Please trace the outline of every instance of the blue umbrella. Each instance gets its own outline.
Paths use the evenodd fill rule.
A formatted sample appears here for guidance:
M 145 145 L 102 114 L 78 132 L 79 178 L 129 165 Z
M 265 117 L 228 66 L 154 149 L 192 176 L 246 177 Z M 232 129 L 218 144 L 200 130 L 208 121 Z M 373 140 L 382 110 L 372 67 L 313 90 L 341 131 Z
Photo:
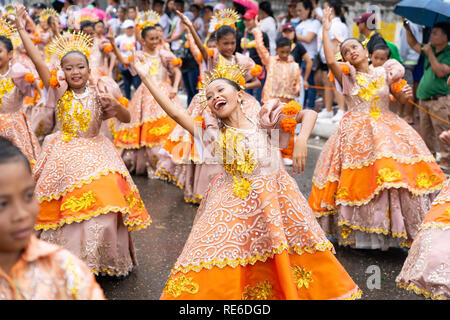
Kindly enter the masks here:
M 450 22 L 450 3 L 446 1 L 438 0 L 403 0 L 398 3 L 393 12 L 417 24 L 432 27 L 439 22 Z

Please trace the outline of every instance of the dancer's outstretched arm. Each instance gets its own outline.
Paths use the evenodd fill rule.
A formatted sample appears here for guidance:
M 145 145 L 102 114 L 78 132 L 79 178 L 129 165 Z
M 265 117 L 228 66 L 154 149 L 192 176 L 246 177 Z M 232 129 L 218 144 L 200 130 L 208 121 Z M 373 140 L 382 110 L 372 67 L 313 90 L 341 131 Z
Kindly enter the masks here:
M 310 110 L 304 110 L 299 112 L 297 116 L 297 123 L 301 123 L 301 128 L 300 132 L 295 141 L 293 153 L 293 172 L 299 174 L 304 171 L 306 162 L 307 154 L 307 142 L 314 127 L 317 117 L 317 112 Z
M 194 121 L 186 111 L 185 109 L 177 107 L 160 89 L 148 75 L 147 69 L 144 64 L 143 57 L 138 58 L 135 54 L 135 50 L 133 50 L 133 62 L 134 68 L 141 79 L 143 84 L 147 87 L 150 92 L 157 102 L 170 117 L 184 128 L 191 133 L 191 135 L 195 136 L 194 131 L 195 125 Z
M 323 30 L 322 34 L 324 54 L 325 54 L 326 62 L 329 68 L 333 74 L 336 80 L 342 85 L 342 76 L 343 72 L 340 66 L 336 61 L 334 47 L 330 39 L 329 35 L 329 31 L 331 27 L 331 19 L 332 21 L 331 12 L 331 8 L 324 9 L 322 26 Z
M 30 58 L 34 64 L 39 75 L 45 87 L 48 88 L 49 86 L 51 74 L 49 69 L 46 63 L 37 47 L 33 43 L 25 29 L 26 17 L 28 15 L 25 7 L 21 4 L 16 3 L 16 17 L 15 22 L 18 33 L 22 40 L 24 47 Z

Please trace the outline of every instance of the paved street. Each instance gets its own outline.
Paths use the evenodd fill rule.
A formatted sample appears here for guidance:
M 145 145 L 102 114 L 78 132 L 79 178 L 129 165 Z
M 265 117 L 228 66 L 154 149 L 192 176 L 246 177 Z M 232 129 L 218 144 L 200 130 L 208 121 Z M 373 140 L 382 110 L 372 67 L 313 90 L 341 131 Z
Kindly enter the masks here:
M 175 186 L 159 180 L 152 180 L 142 177 L 133 177 L 136 183 L 152 218 L 153 222 L 149 228 L 133 233 L 139 265 L 129 276 L 122 278 L 99 277 L 98 280 L 108 299 L 159 299 L 161 293 L 169 274 L 170 270 L 181 251 L 188 236 L 197 210 L 197 206 L 186 204 L 183 199 L 183 192 Z M 421 297 L 397 288 L 395 284 L 395 279 L 398 274 L 407 255 L 406 251 L 399 249 L 384 252 L 377 250 L 359 250 L 347 248 L 336 247 L 336 256 L 362 290 L 363 294 L 362 299 L 403 300 L 412 300 L 423 299 Z M 297 176 L 296 180 L 303 195 L 308 199 L 312 184 L 311 180 L 316 161 L 320 153 L 321 141 L 311 139 L 306 170 L 303 174 Z M 367 268 L 372 265 L 379 266 L 381 273 L 380 289 L 369 290 L 367 283 L 373 273 L 366 273 Z

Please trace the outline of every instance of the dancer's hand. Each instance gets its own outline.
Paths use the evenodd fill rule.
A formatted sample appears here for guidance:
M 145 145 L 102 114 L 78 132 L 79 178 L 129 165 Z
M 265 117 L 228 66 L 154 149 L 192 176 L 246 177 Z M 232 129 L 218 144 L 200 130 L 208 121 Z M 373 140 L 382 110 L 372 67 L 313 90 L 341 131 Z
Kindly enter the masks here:
M 332 15 L 332 9 L 329 7 L 323 10 L 323 12 L 322 25 L 323 29 L 329 31 L 331 27 Z
M 175 10 L 176 14 L 180 17 L 182 23 L 188 27 L 192 27 L 193 29 L 193 25 L 192 23 L 184 14 L 177 10 Z
M 300 135 L 298 135 L 295 141 L 292 161 L 293 159 L 293 173 L 295 174 L 299 174 L 303 172 L 305 168 L 306 161 L 307 155 L 307 139 Z
M 400 93 L 401 97 L 400 102 L 404 104 L 404 102 L 405 104 L 408 100 L 413 99 L 413 90 L 411 86 L 407 85 L 406 85 L 401 89 Z
M 106 93 L 99 93 L 99 98 L 102 105 L 103 114 L 107 117 L 105 118 L 110 118 L 116 116 L 118 112 L 119 108 L 121 108 L 121 106 L 119 102 L 110 94 Z
M 450 146 L 450 130 L 449 130 L 442 132 L 440 136 L 439 137 L 440 139 L 448 145 Z
M 26 15 L 28 14 L 25 7 L 21 4 L 17 3 L 15 4 L 16 10 L 15 24 L 18 31 L 19 30 L 23 30 L 25 29 L 26 19 Z
M 178 91 L 177 89 L 172 87 L 169 92 L 168 97 L 171 99 L 175 98 L 177 95 Z

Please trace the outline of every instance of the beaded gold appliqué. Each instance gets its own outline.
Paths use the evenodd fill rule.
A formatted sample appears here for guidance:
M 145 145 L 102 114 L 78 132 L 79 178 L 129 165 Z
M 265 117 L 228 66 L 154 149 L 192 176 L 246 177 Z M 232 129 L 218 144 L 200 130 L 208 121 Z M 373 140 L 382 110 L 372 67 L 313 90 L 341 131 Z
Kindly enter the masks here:
M 219 140 L 219 146 L 222 152 L 222 158 L 225 171 L 229 173 L 233 176 L 233 194 L 241 199 L 245 199 L 252 191 L 251 183 L 252 181 L 244 177 L 244 174 L 251 174 L 256 166 L 257 162 L 253 152 L 250 150 L 246 150 L 242 143 L 244 136 L 240 133 L 231 128 L 223 128 Z
M 59 121 L 63 121 L 62 125 L 63 141 L 68 141 L 72 140 L 72 138 L 77 136 L 76 132 L 79 130 L 85 132 L 86 132 L 89 127 L 89 124 L 91 120 L 91 112 L 88 110 L 84 110 L 82 104 L 78 102 L 73 103 L 74 96 L 72 90 L 67 90 L 64 94 L 62 98 L 58 100 L 57 111 L 58 111 L 57 116 Z M 72 115 L 69 113 L 73 109 Z
M 199 289 L 199 285 L 197 283 L 193 282 L 193 278 L 191 277 L 186 277 L 185 275 L 181 275 L 181 276 L 174 278 L 169 279 L 165 286 L 163 290 L 163 292 L 172 296 L 176 298 L 180 296 L 183 292 L 194 294 L 198 293 Z
M 135 196 L 134 192 L 132 192 L 127 195 L 126 195 L 125 199 L 128 204 L 130 208 L 137 207 L 138 210 L 143 210 L 145 206 L 144 205 L 143 200 Z
M 381 184 L 385 182 L 393 182 L 401 178 L 401 173 L 398 171 L 392 171 L 392 170 L 388 168 L 383 168 L 385 169 L 380 169 L 378 172 L 379 176 L 377 178 L 377 184 Z
M 15 85 L 11 78 L 6 78 L 8 79 L 2 79 L 0 82 L 0 107 L 2 104 L 2 100 L 5 95 L 13 89 Z
M 92 206 L 96 201 L 95 195 L 92 191 L 88 191 L 90 192 L 83 193 L 81 197 L 77 198 L 75 197 L 71 197 L 62 203 L 60 210 L 63 211 L 69 209 L 73 212 L 77 212 L 83 210 L 85 210 Z
M 263 281 L 265 282 L 257 282 L 256 286 L 252 287 L 248 285 L 245 288 L 243 293 L 242 294 L 242 299 L 245 300 L 266 300 L 271 297 L 273 296 L 272 290 L 272 286 L 268 280 Z
M 308 289 L 311 282 L 313 282 L 312 275 L 312 271 L 307 271 L 305 267 L 295 265 L 292 271 L 294 278 L 295 283 L 297 284 L 297 288 L 300 289 L 304 286 L 307 290 Z

